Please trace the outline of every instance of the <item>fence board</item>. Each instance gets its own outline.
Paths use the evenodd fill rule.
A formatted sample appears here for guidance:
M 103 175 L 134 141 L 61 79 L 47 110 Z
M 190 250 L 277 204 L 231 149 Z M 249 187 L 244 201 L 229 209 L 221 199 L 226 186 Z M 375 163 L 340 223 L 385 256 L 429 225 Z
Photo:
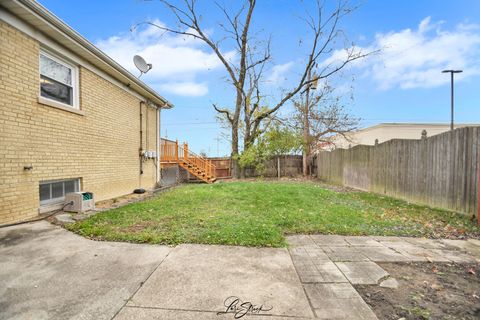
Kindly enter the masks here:
M 367 190 L 411 201 L 470 214 L 476 214 L 477 210 L 478 166 L 479 157 L 480 127 L 466 127 L 419 140 L 394 139 L 374 146 L 359 145 L 349 149 L 339 149 L 329 152 L 320 152 L 317 157 L 317 175 L 319 179 L 360 189 Z

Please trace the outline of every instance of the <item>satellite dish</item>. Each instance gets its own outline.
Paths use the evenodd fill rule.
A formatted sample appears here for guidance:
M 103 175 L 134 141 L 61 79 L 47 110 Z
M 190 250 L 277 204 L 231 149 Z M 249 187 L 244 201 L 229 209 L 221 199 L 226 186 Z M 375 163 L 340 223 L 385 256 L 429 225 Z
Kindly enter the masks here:
M 135 65 L 137 68 L 141 73 L 139 76 L 139 78 L 144 74 L 148 72 L 151 68 L 152 70 L 152 64 L 148 64 L 141 56 L 137 55 L 136 54 L 133 58 L 133 61 Z

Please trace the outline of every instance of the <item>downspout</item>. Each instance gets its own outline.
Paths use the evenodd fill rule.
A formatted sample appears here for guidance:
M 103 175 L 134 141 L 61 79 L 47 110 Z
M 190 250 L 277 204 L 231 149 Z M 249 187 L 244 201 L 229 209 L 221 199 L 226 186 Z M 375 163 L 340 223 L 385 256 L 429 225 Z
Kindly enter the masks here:
M 146 108 L 145 106 L 145 151 L 150 151 L 149 144 L 149 126 L 150 128 L 149 119 L 149 105 L 148 100 L 145 104 Z M 148 160 L 148 157 L 147 158 Z
M 156 119 L 156 167 L 156 187 L 160 187 L 161 183 L 161 177 L 160 158 L 161 157 L 160 150 L 160 142 L 161 138 L 160 136 L 161 132 L 160 128 L 161 114 L 161 107 L 157 106 L 156 110 L 157 114 Z
M 140 127 L 140 131 L 139 158 L 140 164 L 139 162 L 140 171 L 140 175 L 144 174 L 143 173 L 143 120 L 142 105 L 145 103 L 142 101 L 140 101 L 139 105 L 139 109 Z

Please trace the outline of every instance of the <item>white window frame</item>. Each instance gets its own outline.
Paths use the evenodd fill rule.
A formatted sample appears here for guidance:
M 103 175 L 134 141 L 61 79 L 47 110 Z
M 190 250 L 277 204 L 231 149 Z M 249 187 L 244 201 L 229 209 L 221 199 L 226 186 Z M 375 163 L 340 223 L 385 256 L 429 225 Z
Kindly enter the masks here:
M 55 107 L 75 109 L 76 110 L 80 110 L 79 95 L 79 70 L 78 66 L 59 56 L 53 53 L 42 48 L 40 51 L 38 59 L 39 59 L 38 95 L 39 102 Z M 72 105 L 67 104 L 51 99 L 45 97 L 41 95 L 41 77 L 40 56 L 42 55 L 68 68 L 72 71 Z
M 75 183 L 75 191 L 73 192 L 78 192 L 81 190 L 80 187 L 80 178 L 72 178 L 70 179 L 53 180 L 47 181 L 41 181 L 39 184 L 39 191 L 40 189 L 40 185 L 46 185 L 46 184 L 50 185 L 50 197 L 51 197 L 52 191 L 52 184 L 55 183 L 61 182 L 74 181 Z M 39 200 L 40 202 L 40 206 L 43 207 L 50 206 L 56 204 L 63 203 L 65 199 L 65 184 L 63 184 L 63 197 L 56 198 L 49 198 L 51 199 L 45 200 Z

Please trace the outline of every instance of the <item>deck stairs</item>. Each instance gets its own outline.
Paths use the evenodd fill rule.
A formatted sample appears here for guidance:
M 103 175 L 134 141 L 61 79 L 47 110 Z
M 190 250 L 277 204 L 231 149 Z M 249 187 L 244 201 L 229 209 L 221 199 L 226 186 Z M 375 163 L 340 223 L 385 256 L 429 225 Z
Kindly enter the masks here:
M 183 143 L 183 145 L 179 145 L 177 140 L 175 143 L 165 143 L 161 145 L 161 151 L 160 160 L 162 164 L 177 164 L 186 170 L 191 174 L 202 181 L 208 183 L 212 183 L 216 181 L 215 170 L 215 165 L 213 165 L 211 161 L 201 156 L 190 151 L 187 143 Z

